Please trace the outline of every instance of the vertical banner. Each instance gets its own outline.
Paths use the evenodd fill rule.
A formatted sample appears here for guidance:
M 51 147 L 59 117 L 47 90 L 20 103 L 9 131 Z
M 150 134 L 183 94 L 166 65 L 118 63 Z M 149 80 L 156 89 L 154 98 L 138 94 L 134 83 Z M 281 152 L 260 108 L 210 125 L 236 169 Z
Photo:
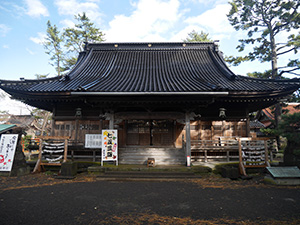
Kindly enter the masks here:
M 102 130 L 102 148 L 101 163 L 103 166 L 103 161 L 116 161 L 116 165 L 118 165 L 118 143 L 117 130 Z
M 11 171 L 13 163 L 14 157 L 18 139 L 18 134 L 4 134 L 1 136 L 0 143 L 0 171 Z

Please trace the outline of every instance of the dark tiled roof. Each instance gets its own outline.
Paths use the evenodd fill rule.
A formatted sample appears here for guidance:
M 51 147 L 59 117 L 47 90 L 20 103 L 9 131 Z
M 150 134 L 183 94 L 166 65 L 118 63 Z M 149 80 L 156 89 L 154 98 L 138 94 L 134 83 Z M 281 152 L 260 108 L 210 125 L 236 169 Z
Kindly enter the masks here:
M 250 125 L 249 123 L 250 128 L 254 129 L 257 128 L 255 129 L 260 128 L 265 128 L 265 125 L 259 121 L 258 120 L 257 120 L 250 121 Z
M 1 81 L 1 87 L 6 91 L 10 89 L 22 92 L 32 93 L 49 92 L 80 92 L 84 91 L 91 92 L 131 92 L 135 93 L 154 92 L 212 92 L 216 91 L 220 92 L 224 91 L 233 92 L 274 92 L 299 89 L 299 80 L 280 81 L 256 79 L 242 76 L 236 76 L 226 65 L 215 43 L 120 43 L 116 44 L 110 43 L 102 43 L 100 44 L 88 44 L 86 48 L 85 52 L 81 53 L 77 63 L 73 70 L 67 76 L 41 80 L 11 81 Z

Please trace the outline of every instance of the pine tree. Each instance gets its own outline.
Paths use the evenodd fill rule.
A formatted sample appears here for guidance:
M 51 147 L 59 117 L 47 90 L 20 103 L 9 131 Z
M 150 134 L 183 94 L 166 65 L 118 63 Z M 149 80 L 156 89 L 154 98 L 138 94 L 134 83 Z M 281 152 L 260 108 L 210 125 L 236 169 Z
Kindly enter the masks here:
M 47 26 L 47 38 L 46 36 L 44 43 L 43 41 L 43 45 L 46 50 L 46 54 L 50 55 L 50 60 L 54 62 L 53 63 L 49 63 L 53 66 L 54 66 L 58 76 L 62 75 L 61 74 L 62 69 L 62 63 L 64 59 L 64 55 L 62 50 L 62 46 L 63 39 L 58 29 L 55 24 L 52 26 L 50 21 L 48 19 Z
M 292 52 L 297 53 L 300 46 L 300 34 L 298 29 L 300 28 L 300 15 L 299 10 L 300 4 L 300 0 L 290 0 L 286 1 L 278 0 L 234 0 L 230 2 L 231 6 L 231 10 L 227 16 L 232 26 L 237 30 L 247 30 L 248 38 L 240 40 L 240 44 L 236 48 L 241 52 L 245 50 L 246 45 L 254 45 L 253 50 L 248 55 L 240 57 L 234 57 L 232 56 L 226 59 L 235 65 L 237 65 L 244 61 L 252 61 L 257 59 L 262 62 L 271 62 L 271 77 L 276 78 L 281 77 L 282 74 L 289 73 L 300 75 L 295 72 L 300 70 L 300 63 L 299 59 L 293 59 L 286 65 L 278 68 L 278 63 L 279 57 Z M 279 37 L 285 35 L 288 37 L 283 41 L 278 41 Z
M 202 31 L 199 33 L 194 30 L 191 31 L 193 32 L 188 33 L 188 37 L 182 41 L 187 42 L 210 42 L 213 41 L 209 38 L 208 37 L 209 34 Z

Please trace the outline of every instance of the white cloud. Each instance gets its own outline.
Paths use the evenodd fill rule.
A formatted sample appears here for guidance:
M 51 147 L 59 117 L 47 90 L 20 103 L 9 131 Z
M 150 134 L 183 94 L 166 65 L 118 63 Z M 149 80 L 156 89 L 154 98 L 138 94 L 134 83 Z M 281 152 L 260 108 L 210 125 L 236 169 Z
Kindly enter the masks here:
M 36 37 L 30 37 L 30 40 L 37 44 L 38 44 L 42 45 L 45 40 L 46 36 L 46 34 L 41 32 L 38 32 L 38 36 Z
M 2 37 L 6 36 L 6 35 L 11 29 L 11 28 L 4 24 L 0 24 L 0 36 L 4 36 Z
M 10 48 L 8 44 L 7 46 L 6 44 L 2 46 L 4 49 L 9 49 Z
M 228 0 L 192 0 L 195 1 L 201 4 L 206 4 L 204 5 L 208 4 L 212 4 L 216 5 L 228 3 Z
M 167 39 L 163 37 L 164 33 L 166 37 L 171 28 L 174 28 L 175 24 L 180 20 L 182 16 L 181 12 L 179 12 L 180 4 L 179 0 L 171 0 L 167 1 L 155 0 L 151 1 L 145 0 L 141 0 L 135 3 L 132 3 L 132 6 L 136 8 L 130 16 L 120 15 L 116 15 L 113 20 L 109 24 L 110 28 L 105 32 L 107 41 L 127 41 L 131 42 L 136 41 L 164 41 Z
M 33 55 L 37 54 L 36 53 L 32 51 L 28 48 L 26 48 L 26 50 L 29 54 Z
M 230 9 L 230 5 L 228 4 L 221 4 L 223 5 L 218 5 L 214 8 L 206 11 L 202 14 L 195 17 L 191 17 L 186 19 L 184 22 L 190 25 L 198 25 L 199 27 L 203 27 L 209 33 L 214 37 L 215 35 L 222 38 L 229 38 L 231 34 L 235 31 L 233 27 L 230 24 L 228 20 L 226 15 L 229 11 Z
M 189 25 L 187 26 L 183 29 L 173 35 L 170 41 L 180 42 L 187 38 L 188 34 L 189 33 L 194 30 L 197 32 L 204 31 L 202 32 L 208 33 L 206 29 L 203 27 L 196 25 L 192 24 L 194 25 Z M 211 38 L 211 35 L 209 35 L 209 38 Z
M 49 13 L 47 8 L 38 0 L 25 0 L 25 3 L 27 7 L 27 11 L 26 14 L 32 17 L 49 16 Z
M 74 28 L 75 27 L 75 23 L 71 20 L 66 19 L 61 21 L 60 20 L 60 24 L 62 24 L 63 28 Z
M 100 1 L 96 0 L 87 0 L 83 2 L 82 1 L 72 0 L 56 0 L 54 4 L 58 7 L 58 11 L 60 15 L 70 15 L 72 16 L 80 14 L 84 12 L 85 12 L 89 19 L 93 21 L 97 22 L 97 24 L 100 24 L 102 15 L 100 11 L 99 7 L 97 3 Z

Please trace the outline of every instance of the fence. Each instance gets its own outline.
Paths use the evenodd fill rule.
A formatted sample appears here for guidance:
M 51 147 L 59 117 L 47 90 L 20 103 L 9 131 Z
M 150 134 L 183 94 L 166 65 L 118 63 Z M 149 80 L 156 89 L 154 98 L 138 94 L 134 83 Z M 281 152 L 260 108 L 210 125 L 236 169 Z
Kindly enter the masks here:
M 192 161 L 202 161 L 206 162 L 214 160 L 215 161 L 239 161 L 239 148 L 238 137 L 233 137 L 229 138 L 225 137 L 221 137 L 216 140 L 191 140 L 191 157 Z M 268 151 L 270 156 L 270 160 L 273 161 L 273 154 L 278 151 L 278 150 L 275 138 L 266 138 L 267 140 Z

